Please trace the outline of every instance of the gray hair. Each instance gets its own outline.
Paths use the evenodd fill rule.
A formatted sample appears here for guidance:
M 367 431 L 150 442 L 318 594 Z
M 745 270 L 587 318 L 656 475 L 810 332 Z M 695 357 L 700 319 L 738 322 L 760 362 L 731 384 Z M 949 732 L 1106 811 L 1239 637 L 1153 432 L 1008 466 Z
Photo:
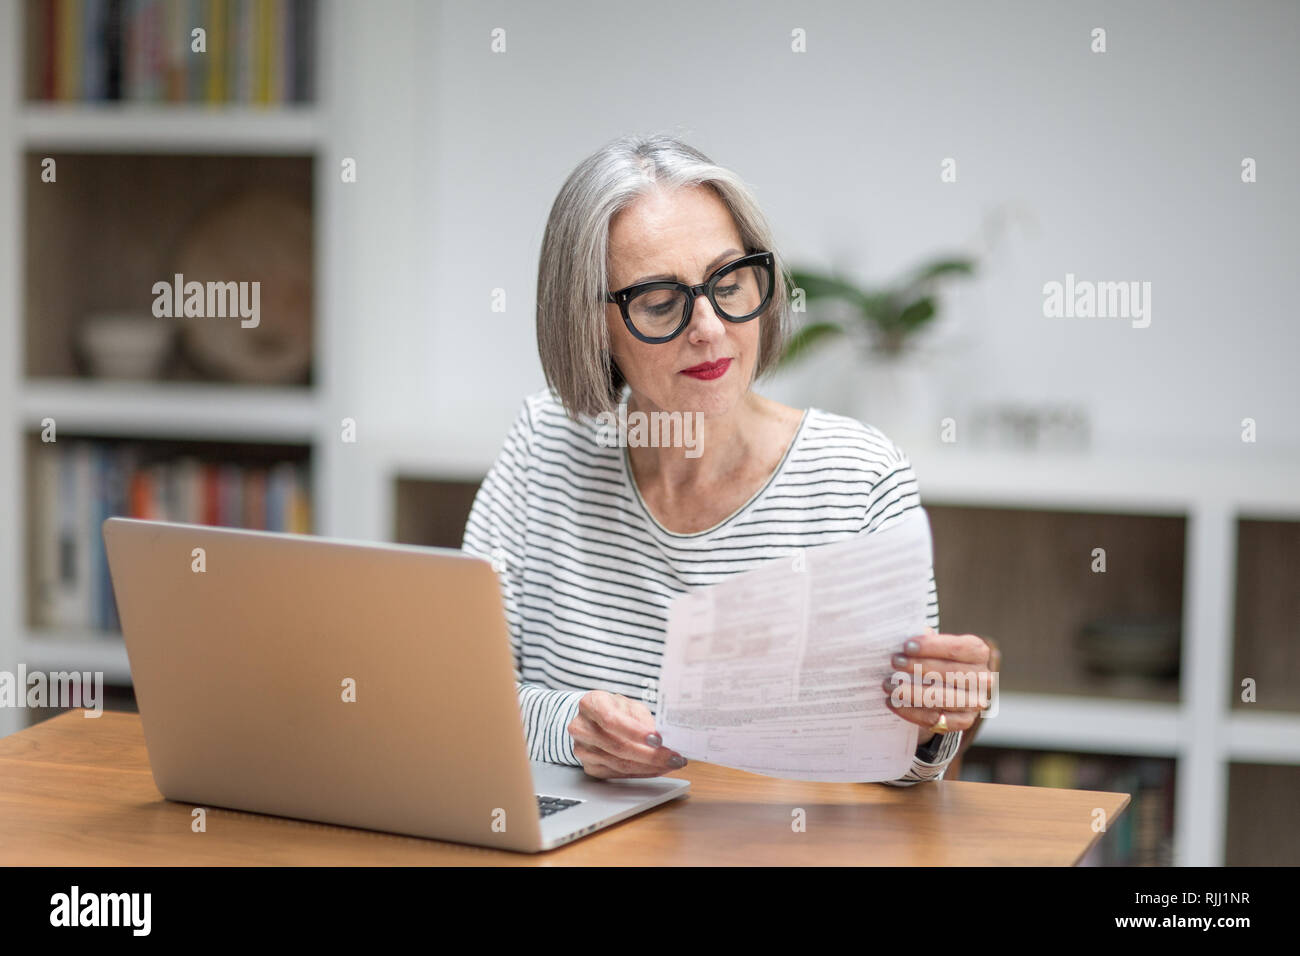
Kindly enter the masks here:
M 773 252 L 778 276 L 769 306 L 761 316 L 760 347 L 754 375 L 756 379 L 775 366 L 784 348 L 789 329 L 789 275 L 774 245 L 771 229 L 749 186 L 732 171 L 716 164 L 699 151 L 668 135 L 628 136 L 612 141 L 582 161 L 564 183 L 550 211 L 541 247 L 538 278 L 536 327 L 539 352 L 547 384 L 558 394 L 570 418 L 615 411 L 626 382 L 610 356 L 604 304 L 608 294 L 607 257 L 609 226 L 615 215 L 655 187 L 672 189 L 702 185 L 711 188 L 727 207 L 739 231 L 745 252 L 766 251 Z

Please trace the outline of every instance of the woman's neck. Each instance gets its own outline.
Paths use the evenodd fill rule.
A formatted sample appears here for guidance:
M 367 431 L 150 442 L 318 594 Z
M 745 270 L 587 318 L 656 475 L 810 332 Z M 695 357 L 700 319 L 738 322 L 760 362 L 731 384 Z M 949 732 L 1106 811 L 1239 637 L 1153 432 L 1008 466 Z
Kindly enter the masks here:
M 638 485 L 643 491 L 652 485 L 664 490 L 671 496 L 692 490 L 718 487 L 744 471 L 753 456 L 762 454 L 765 423 L 782 407 L 749 390 L 736 405 L 724 415 L 709 417 L 693 412 L 681 412 L 683 433 L 691 432 L 693 449 L 663 442 L 646 445 L 629 442 L 628 453 Z M 630 421 L 634 412 L 644 412 L 653 428 L 653 412 L 662 410 L 644 406 L 635 396 L 629 396 L 628 415 Z

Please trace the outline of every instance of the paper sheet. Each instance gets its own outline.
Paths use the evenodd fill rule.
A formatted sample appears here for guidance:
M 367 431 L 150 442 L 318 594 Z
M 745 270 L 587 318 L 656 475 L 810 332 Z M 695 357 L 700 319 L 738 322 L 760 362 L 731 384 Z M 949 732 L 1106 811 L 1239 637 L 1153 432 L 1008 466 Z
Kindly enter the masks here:
M 664 744 L 689 758 L 771 776 L 805 780 L 865 782 L 898 779 L 911 766 L 920 728 L 887 709 L 883 683 L 894 670 L 889 658 L 925 629 L 931 562 L 931 537 L 927 515 L 918 507 L 888 529 L 813 548 L 677 597 L 670 606 L 656 722 Z

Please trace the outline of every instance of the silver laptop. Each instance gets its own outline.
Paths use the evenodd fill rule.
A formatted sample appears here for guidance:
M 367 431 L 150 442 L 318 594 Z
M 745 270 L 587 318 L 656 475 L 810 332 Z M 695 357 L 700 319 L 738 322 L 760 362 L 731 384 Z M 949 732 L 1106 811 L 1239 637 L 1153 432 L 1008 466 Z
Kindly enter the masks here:
M 512 657 L 498 578 L 488 562 L 455 550 L 377 544 L 110 517 L 102 529 L 153 777 L 164 798 L 200 806 L 216 806 L 519 851 L 548 850 L 687 793 L 690 782 L 673 778 L 597 780 L 576 767 L 529 761 L 516 694 Z

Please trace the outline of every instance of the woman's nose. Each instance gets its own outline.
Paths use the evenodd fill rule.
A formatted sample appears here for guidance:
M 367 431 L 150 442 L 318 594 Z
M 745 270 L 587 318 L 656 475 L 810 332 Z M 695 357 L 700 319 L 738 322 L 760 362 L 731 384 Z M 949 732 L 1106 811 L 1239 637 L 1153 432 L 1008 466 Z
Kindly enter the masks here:
M 694 299 L 690 322 L 687 329 L 687 334 L 692 337 L 715 337 L 720 333 L 725 334 L 725 326 L 722 320 L 715 312 L 706 295 L 701 294 Z

